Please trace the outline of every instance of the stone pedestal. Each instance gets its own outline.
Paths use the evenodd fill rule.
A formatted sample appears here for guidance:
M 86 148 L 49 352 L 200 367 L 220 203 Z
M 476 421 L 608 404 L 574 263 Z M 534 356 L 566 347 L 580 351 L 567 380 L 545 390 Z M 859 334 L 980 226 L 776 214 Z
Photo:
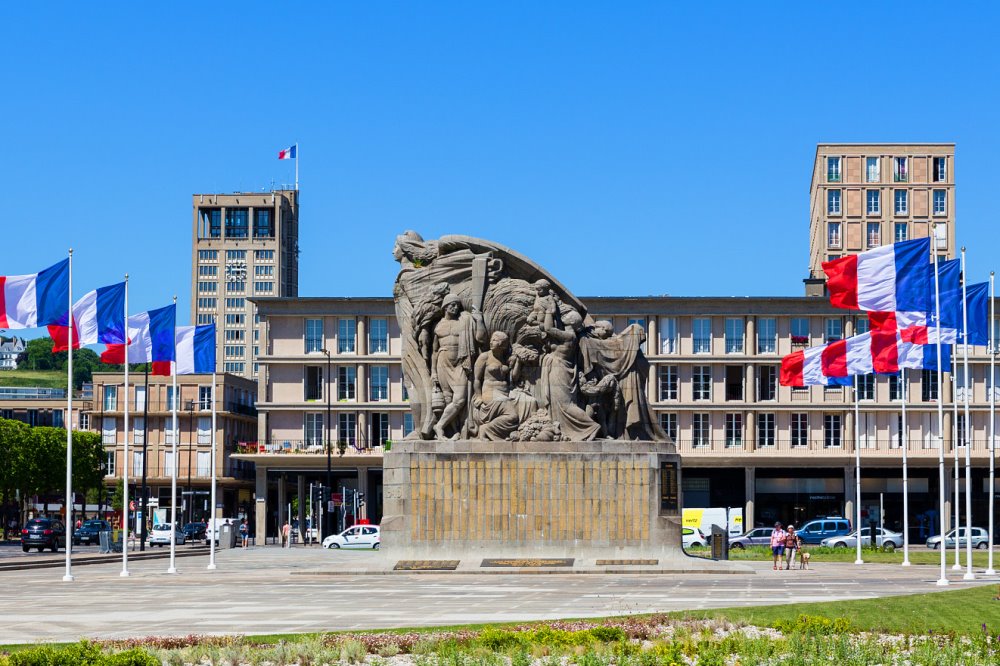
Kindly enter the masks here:
M 410 441 L 397 443 L 384 457 L 384 515 L 381 525 L 381 554 L 390 560 L 424 562 L 460 561 L 462 570 L 502 566 L 520 568 L 547 567 L 595 568 L 643 565 L 651 567 L 700 568 L 709 562 L 687 557 L 681 548 L 680 481 L 680 457 L 663 443 L 610 441 L 536 443 L 532 442 Z

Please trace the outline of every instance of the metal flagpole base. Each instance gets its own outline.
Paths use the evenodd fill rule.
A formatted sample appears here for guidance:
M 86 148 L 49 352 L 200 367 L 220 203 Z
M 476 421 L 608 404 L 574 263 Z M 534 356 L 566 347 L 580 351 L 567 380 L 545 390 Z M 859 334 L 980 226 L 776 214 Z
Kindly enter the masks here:
M 975 574 L 970 572 L 965 574 L 964 573 L 963 580 L 975 580 L 976 578 Z
M 960 564 L 955 564 L 950 568 L 954 571 L 961 571 L 964 567 Z
M 210 570 L 215 570 L 217 569 L 217 565 L 215 563 L 211 563 L 207 565 L 207 569 Z
M 911 564 L 909 560 L 905 560 L 902 562 L 902 566 L 907 567 L 911 566 Z
M 937 586 L 947 586 L 951 583 L 949 581 L 946 577 L 938 580 L 936 583 Z
M 67 574 L 62 577 L 63 582 L 71 582 L 75 580 L 75 577 L 69 574 Z
M 993 576 L 997 574 L 996 570 L 991 568 L 984 571 L 984 575 L 989 576 Z
M 130 572 L 128 570 L 124 570 L 119 573 L 120 577 L 128 577 L 130 576 Z
M 855 565 L 859 565 L 864 564 L 864 561 L 861 559 L 856 559 L 854 563 Z
M 169 574 L 175 574 L 179 572 L 176 568 L 176 567 L 170 566 L 172 567 L 168 567 L 167 572 Z

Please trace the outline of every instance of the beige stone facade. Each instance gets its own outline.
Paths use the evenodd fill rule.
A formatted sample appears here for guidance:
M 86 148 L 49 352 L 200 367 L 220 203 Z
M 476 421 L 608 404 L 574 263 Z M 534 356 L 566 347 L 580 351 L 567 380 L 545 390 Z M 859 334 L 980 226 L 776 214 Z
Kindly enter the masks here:
M 823 279 L 822 262 L 903 240 L 937 235 L 931 246 L 943 259 L 958 256 L 955 241 L 955 144 L 862 144 L 822 143 L 817 146 L 810 187 L 810 223 L 809 278 Z

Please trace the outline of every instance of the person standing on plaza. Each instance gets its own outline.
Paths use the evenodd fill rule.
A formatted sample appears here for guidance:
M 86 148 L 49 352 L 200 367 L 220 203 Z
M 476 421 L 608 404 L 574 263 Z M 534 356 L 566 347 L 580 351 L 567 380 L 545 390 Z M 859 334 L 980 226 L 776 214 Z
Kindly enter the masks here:
M 287 519 L 282 527 L 281 534 L 281 543 L 282 547 L 290 547 L 289 539 L 290 535 L 290 525 Z
M 242 542 L 242 548 L 246 550 L 248 546 L 249 534 L 249 529 L 247 519 L 243 518 L 240 525 L 239 530 Z
M 784 542 L 786 534 L 782 528 L 782 524 L 776 521 L 771 537 L 770 542 L 773 558 L 773 569 L 778 570 L 780 561 L 782 557 L 784 548 Z
M 800 537 L 797 534 L 793 525 L 789 525 L 784 540 L 784 547 L 787 559 L 785 569 L 790 569 L 794 563 L 801 541 Z

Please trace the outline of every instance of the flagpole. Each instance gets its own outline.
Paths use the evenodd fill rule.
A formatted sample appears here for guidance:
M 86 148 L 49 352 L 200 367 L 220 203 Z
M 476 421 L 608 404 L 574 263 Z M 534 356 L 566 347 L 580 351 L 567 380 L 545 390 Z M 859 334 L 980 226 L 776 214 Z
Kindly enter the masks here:
M 65 513 L 69 531 L 75 527 L 72 518 L 73 510 L 72 473 L 72 458 L 73 448 L 72 443 L 73 421 L 73 330 L 72 259 L 73 251 L 71 247 L 68 252 L 68 268 L 69 272 L 68 295 L 68 357 L 67 374 L 68 380 L 66 426 L 67 443 L 66 474 L 66 506 Z M 65 545 L 65 572 L 62 580 L 66 582 L 73 582 L 71 557 L 72 553 L 72 538 L 67 538 Z
M 297 193 L 299 186 L 299 145 L 296 141 L 295 146 L 295 163 L 296 167 L 295 174 L 295 189 Z
M 216 462 L 216 447 L 217 413 L 216 402 L 217 362 L 213 363 L 211 400 L 212 404 L 211 467 L 211 484 L 209 524 L 215 526 L 209 538 L 210 550 L 210 561 L 207 567 L 208 571 L 217 569 L 215 556 L 216 552 L 216 543 L 215 539 L 218 534 L 219 526 L 215 515 L 216 509 L 216 477 L 217 473 Z M 217 352 L 218 330 L 216 325 L 215 332 L 215 338 L 213 342 L 213 361 Z M 213 315 L 213 324 L 216 323 Z
M 176 374 L 176 363 L 171 361 L 172 391 L 172 428 L 173 436 L 171 482 L 171 522 L 170 545 L 170 560 L 167 574 L 176 574 L 175 558 L 176 544 L 175 534 L 176 528 L 176 503 L 178 455 L 177 441 L 179 436 L 177 422 L 177 409 L 179 398 L 177 391 Z M 173 339 L 172 346 L 176 351 L 176 324 L 172 330 Z M 177 296 L 173 296 L 174 307 L 176 307 Z
M 995 375 L 996 341 L 994 337 L 995 331 L 994 280 L 994 271 L 990 272 L 990 323 L 989 327 L 990 345 L 990 395 L 989 399 L 990 409 L 990 425 L 989 458 L 990 456 L 988 494 L 989 508 L 989 516 L 988 535 L 989 541 L 988 564 L 985 574 L 991 576 L 996 574 L 993 564 L 994 546 L 994 510 L 995 488 L 995 395 L 996 389 Z
M 954 456 L 954 514 L 955 522 L 954 526 L 956 536 L 955 541 L 955 562 L 952 567 L 953 570 L 961 570 L 960 551 L 960 542 L 958 538 L 958 531 L 961 526 L 960 473 L 959 450 L 961 443 L 958 433 L 958 416 L 957 379 L 956 369 L 953 364 L 950 375 L 953 388 L 953 424 L 952 433 Z M 956 358 L 954 352 L 951 357 Z
M 904 555 L 902 566 L 910 566 L 909 555 L 909 532 L 908 509 L 908 438 L 906 413 L 907 399 L 906 368 L 901 368 L 901 408 L 902 414 L 901 429 L 903 452 L 902 450 L 903 464 L 903 537 Z
M 861 554 L 861 471 L 859 423 L 859 396 L 858 375 L 854 375 L 854 443 L 856 458 L 855 476 L 856 478 L 856 505 L 855 509 L 856 519 L 856 531 L 857 537 L 856 541 L 857 555 L 855 565 L 864 564 Z
M 965 508 L 966 518 L 965 522 L 966 530 L 966 572 L 962 579 L 967 580 L 974 580 L 975 576 L 972 570 L 971 509 L 971 453 L 972 439 L 970 435 L 972 427 L 970 416 L 969 396 L 970 392 L 968 360 L 968 354 L 969 338 L 968 334 L 967 279 L 965 261 L 965 247 L 961 247 L 961 256 L 963 319 L 963 354 L 964 412 L 965 426 L 964 430 L 965 452 Z
M 123 425 L 124 429 L 123 474 L 123 499 L 122 566 L 121 577 L 128 577 L 130 574 L 128 570 L 128 520 L 129 510 L 128 477 L 128 396 L 129 358 L 128 301 L 128 288 L 129 276 L 125 273 L 125 318 L 125 329 L 124 388 L 125 386 L 124 420 Z
M 946 575 L 946 550 L 944 546 L 944 539 L 946 519 L 945 506 L 945 468 L 943 442 L 943 391 L 941 366 L 942 362 L 941 348 L 940 301 L 940 292 L 938 262 L 938 256 L 934 244 L 936 240 L 936 223 L 932 223 L 932 253 L 934 264 L 935 305 L 936 317 L 935 321 L 936 337 L 938 344 L 936 345 L 938 382 L 937 400 L 938 422 L 939 478 L 939 512 L 941 541 L 940 578 L 935 585 L 942 586 L 948 586 L 949 582 Z

